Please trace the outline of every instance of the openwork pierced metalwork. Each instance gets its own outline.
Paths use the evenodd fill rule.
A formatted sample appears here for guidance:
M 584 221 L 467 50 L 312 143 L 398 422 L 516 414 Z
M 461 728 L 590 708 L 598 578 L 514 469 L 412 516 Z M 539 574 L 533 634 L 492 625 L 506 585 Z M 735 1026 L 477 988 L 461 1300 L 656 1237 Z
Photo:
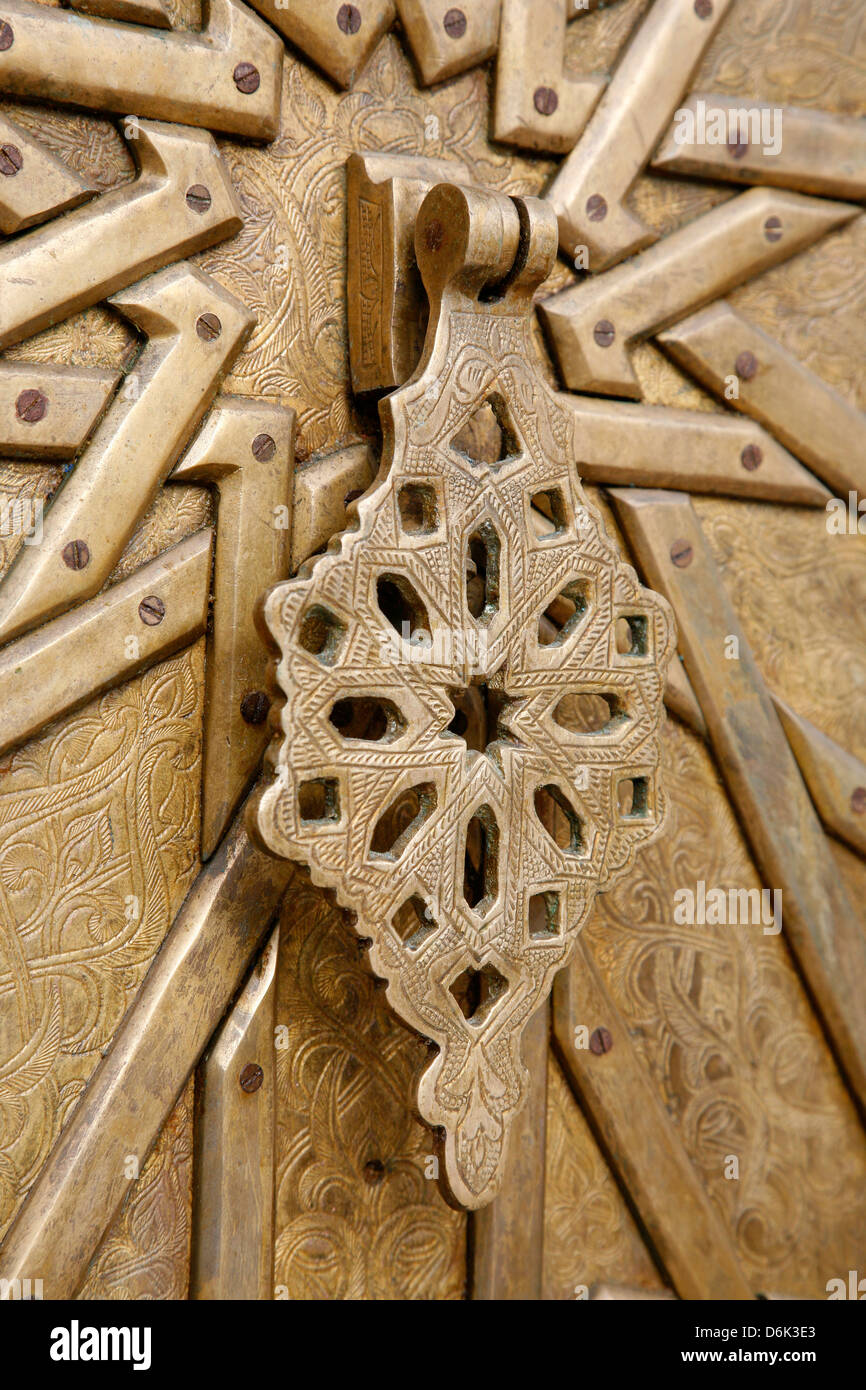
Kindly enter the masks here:
M 370 940 L 370 962 L 400 1017 L 438 1047 L 419 1084 L 418 1110 L 443 1141 L 445 1182 L 452 1201 L 475 1208 L 492 1199 L 502 1179 L 508 1125 L 524 1099 L 528 1079 L 519 1054 L 522 1029 L 544 999 L 589 912 L 596 892 L 609 886 L 660 827 L 664 803 L 657 776 L 664 673 L 675 640 L 670 610 L 619 558 L 575 475 L 574 416 L 560 406 L 538 371 L 530 330 L 532 293 L 551 270 L 557 243 L 556 217 L 546 204 L 441 184 L 427 194 L 416 224 L 416 251 L 432 309 L 424 356 L 412 380 L 381 403 L 386 452 L 378 480 L 357 505 L 356 524 L 296 578 L 269 592 L 263 617 L 282 655 L 275 674 L 285 699 L 273 781 L 261 795 L 256 814 L 258 833 L 273 853 L 308 863 L 313 878 L 357 914 L 357 932 Z M 477 449 L 479 411 L 496 416 L 498 448 Z

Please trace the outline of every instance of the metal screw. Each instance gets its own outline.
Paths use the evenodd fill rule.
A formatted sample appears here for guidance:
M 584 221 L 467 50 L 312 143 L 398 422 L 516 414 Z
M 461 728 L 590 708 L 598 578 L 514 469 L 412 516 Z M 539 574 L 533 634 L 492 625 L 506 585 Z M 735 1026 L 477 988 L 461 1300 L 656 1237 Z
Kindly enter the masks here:
M 555 112 L 558 106 L 558 95 L 554 89 L 544 86 L 540 86 L 535 90 L 533 98 L 535 108 L 540 115 L 549 116 Z
M 735 371 L 738 376 L 746 381 L 750 380 L 756 375 L 758 368 L 758 360 L 751 351 L 745 350 L 738 355 L 735 362 Z
M 712 15 L 713 9 L 712 0 L 695 0 L 694 5 L 694 10 L 697 16 L 702 19 L 707 19 Z
M 8 142 L 0 148 L 0 173 L 11 178 L 22 168 L 23 158 L 18 147 Z
M 241 715 L 245 722 L 253 726 L 261 725 L 266 719 L 270 709 L 270 699 L 263 691 L 255 691 L 246 694 L 242 699 L 240 706 Z
M 259 1089 L 263 1083 L 264 1075 L 262 1067 L 256 1063 L 247 1063 L 240 1072 L 239 1083 L 242 1089 L 247 1093 L 253 1093 Z
M 741 462 L 743 467 L 748 471 L 754 471 L 761 465 L 763 458 L 763 454 L 761 448 L 754 444 L 750 444 L 745 447 L 741 453 Z
M 73 570 L 81 570 L 89 563 L 90 555 L 89 548 L 85 541 L 77 539 L 67 543 L 61 552 L 63 560 L 67 567 Z
M 144 598 L 141 602 L 138 610 L 140 618 L 146 625 L 153 626 L 158 625 L 163 619 L 166 612 L 164 602 L 157 596 L 151 595 Z
M 740 159 L 744 157 L 749 147 L 749 142 L 742 132 L 738 130 L 736 135 L 727 142 L 727 150 L 731 157 L 735 159 Z
M 428 250 L 432 252 L 438 252 L 441 248 L 445 239 L 445 233 L 442 223 L 437 218 L 430 221 L 425 229 L 424 236 L 425 244 Z
M 187 205 L 194 211 L 201 214 L 207 212 L 211 205 L 211 196 L 207 187 L 200 184 L 195 184 L 188 189 L 185 196 Z
M 351 4 L 343 4 L 337 14 L 337 23 L 342 32 L 349 35 L 357 33 L 361 26 L 362 17 L 356 6 Z
M 0 51 L 6 51 L 12 46 L 14 39 L 14 33 L 12 28 L 6 21 L 0 21 Z
M 273 438 L 267 433 L 261 433 L 256 436 L 252 442 L 251 449 L 254 456 L 258 461 L 266 462 L 273 458 L 276 448 L 276 444 Z
M 599 1027 L 592 1032 L 589 1041 L 589 1046 L 594 1055 L 602 1055 L 610 1051 L 613 1046 L 613 1040 L 610 1031 L 604 1027 Z
M 678 538 L 673 543 L 670 550 L 670 556 L 673 563 L 680 568 L 686 568 L 691 564 L 693 557 L 693 550 L 692 546 L 686 539 Z
M 242 62 L 237 64 L 233 72 L 233 79 L 236 87 L 242 94 L 253 94 L 260 86 L 260 75 L 258 70 L 252 63 Z
M 458 39 L 462 37 L 466 31 L 467 23 L 466 17 L 463 11 L 458 8 L 452 8 L 446 12 L 443 21 L 443 25 L 446 32 L 451 38 Z
M 604 197 L 599 194 L 593 194 L 588 198 L 585 206 L 588 219 L 593 222 L 600 222 L 605 218 L 608 210 L 608 206 Z
M 377 1184 L 382 1181 L 385 1175 L 385 1166 L 381 1159 L 371 1159 L 364 1165 L 364 1176 L 366 1181 L 372 1185 Z
M 611 345 L 615 338 L 615 329 L 613 324 L 609 320 L 603 319 L 595 324 L 593 331 L 594 340 L 598 346 L 606 348 Z
M 199 337 L 205 341 L 212 341 L 220 335 L 222 327 L 220 320 L 215 314 L 208 312 L 200 315 L 196 322 L 196 331 Z
M 859 815 L 866 812 L 866 787 L 862 786 L 856 787 L 851 796 L 850 803 L 852 812 Z
M 45 416 L 48 406 L 48 400 L 42 392 L 35 388 L 22 391 L 16 399 L 16 414 L 20 420 L 30 423 L 35 423 L 39 421 Z
M 777 216 L 772 216 L 764 222 L 764 235 L 766 240 L 772 243 L 778 242 L 782 238 L 783 232 L 781 219 Z

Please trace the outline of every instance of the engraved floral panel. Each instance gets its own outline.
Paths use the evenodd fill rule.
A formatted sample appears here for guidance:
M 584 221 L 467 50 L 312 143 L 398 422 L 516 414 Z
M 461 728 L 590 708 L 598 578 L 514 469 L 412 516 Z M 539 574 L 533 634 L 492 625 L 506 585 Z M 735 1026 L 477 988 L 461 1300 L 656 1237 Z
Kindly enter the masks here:
M 853 754 L 866 759 L 866 569 L 866 535 L 828 535 L 825 512 L 700 497 L 694 501 L 706 537 L 723 575 L 726 587 L 768 687 Z
M 432 1174 L 433 1150 L 431 1133 L 413 1117 L 410 1107 L 416 1073 L 427 1057 L 427 1048 L 394 1018 L 361 956 L 358 939 L 326 895 L 297 874 L 283 907 L 276 1019 L 288 1029 L 288 1047 L 277 1050 L 277 1150 L 275 1240 L 275 1296 L 293 1299 L 460 1299 L 464 1291 L 466 1218 L 445 1205 Z
M 745 1270 L 755 1290 L 824 1298 L 826 1280 L 856 1266 L 861 1257 L 866 1185 L 866 1140 L 781 936 L 764 933 L 760 925 L 679 925 L 674 919 L 674 893 L 679 887 L 696 891 L 698 882 L 724 889 L 761 887 L 731 809 L 704 745 L 672 719 L 663 733 L 664 765 L 673 804 L 669 832 L 642 855 L 632 876 L 602 897 L 583 935 L 629 1024 L 631 1036 L 657 1081 L 668 1111 L 719 1210 L 734 1235 Z M 729 1155 L 739 1159 L 739 1179 L 724 1177 Z
M 187 1298 L 192 1199 L 193 1095 L 195 1081 L 191 1078 L 164 1126 L 151 1153 L 95 1253 L 77 1298 L 83 1300 L 163 1300 Z
M 8 1225 L 116 1030 L 197 870 L 203 641 L 92 703 L 0 761 L 0 1229 Z
M 564 1300 L 584 1296 L 583 1291 L 600 1282 L 656 1290 L 664 1286 L 625 1202 L 557 1062 L 551 1054 L 548 1060 L 548 1091 L 544 1213 L 544 1300 Z
M 729 93 L 754 99 L 861 115 L 866 103 L 866 44 L 864 38 L 862 5 L 842 0 L 753 0 L 734 5 L 706 53 L 694 81 L 693 90 Z

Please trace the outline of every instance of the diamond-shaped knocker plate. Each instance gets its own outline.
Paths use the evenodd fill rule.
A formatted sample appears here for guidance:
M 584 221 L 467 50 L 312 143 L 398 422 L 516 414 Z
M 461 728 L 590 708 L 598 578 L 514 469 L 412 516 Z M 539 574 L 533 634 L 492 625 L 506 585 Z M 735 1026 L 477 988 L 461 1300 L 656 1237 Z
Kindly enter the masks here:
M 528 1077 L 520 1056 L 521 1033 L 561 969 L 599 891 L 629 866 L 637 848 L 658 832 L 664 812 L 658 770 L 664 675 L 675 639 L 670 609 L 621 562 L 576 476 L 574 423 L 539 374 L 530 329 L 533 292 L 551 270 L 557 247 L 556 217 L 546 203 L 440 184 L 429 192 L 416 223 L 416 250 L 432 309 L 423 359 L 411 381 L 380 404 L 386 446 L 379 479 L 357 505 L 357 523 L 295 579 L 273 589 L 264 602 L 265 621 L 281 653 L 276 676 L 285 699 L 273 781 L 260 795 L 257 832 L 271 851 L 308 864 L 313 878 L 357 914 L 356 930 L 371 941 L 369 959 L 399 1017 L 438 1046 L 419 1084 L 418 1112 L 442 1136 L 447 1190 L 465 1208 L 485 1205 L 501 1184 L 509 1123 L 525 1099 Z M 473 420 L 486 409 L 498 419 L 501 449 L 473 449 Z M 575 710 L 596 710 L 576 723 Z

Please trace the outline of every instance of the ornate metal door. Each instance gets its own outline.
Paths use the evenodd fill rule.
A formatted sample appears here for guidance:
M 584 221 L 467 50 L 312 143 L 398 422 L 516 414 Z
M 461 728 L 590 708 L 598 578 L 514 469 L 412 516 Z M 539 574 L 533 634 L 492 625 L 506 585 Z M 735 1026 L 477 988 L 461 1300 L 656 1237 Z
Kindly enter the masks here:
M 857 1297 L 866 1268 L 866 520 L 863 354 L 866 32 L 857 0 L 356 0 L 68 0 L 0 0 L 0 1292 L 4 1298 L 296 1300 Z

